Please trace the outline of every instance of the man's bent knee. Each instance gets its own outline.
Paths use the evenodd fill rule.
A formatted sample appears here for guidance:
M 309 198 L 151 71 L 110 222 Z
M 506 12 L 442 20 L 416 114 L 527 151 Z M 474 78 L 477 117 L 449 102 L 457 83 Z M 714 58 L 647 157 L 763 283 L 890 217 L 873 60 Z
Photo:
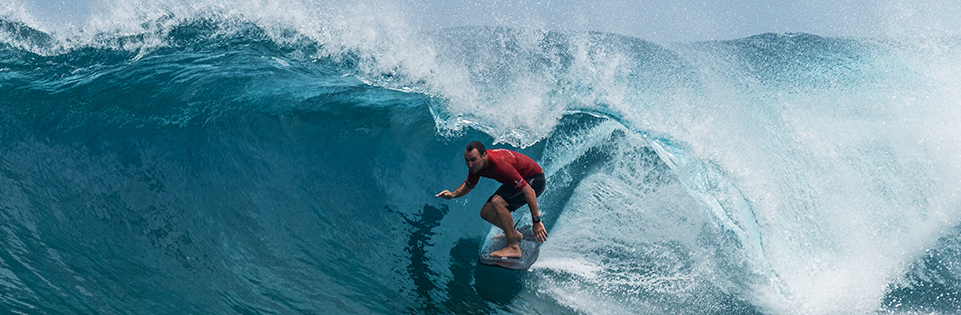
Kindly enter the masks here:
M 497 210 L 503 209 L 507 209 L 508 203 L 499 195 L 495 195 L 491 198 L 490 202 L 493 206 L 497 208 Z
M 494 206 L 492 203 L 488 202 L 489 203 L 485 203 L 480 212 L 481 217 L 485 220 L 490 222 L 491 221 L 495 218 L 496 218 L 496 211 Z

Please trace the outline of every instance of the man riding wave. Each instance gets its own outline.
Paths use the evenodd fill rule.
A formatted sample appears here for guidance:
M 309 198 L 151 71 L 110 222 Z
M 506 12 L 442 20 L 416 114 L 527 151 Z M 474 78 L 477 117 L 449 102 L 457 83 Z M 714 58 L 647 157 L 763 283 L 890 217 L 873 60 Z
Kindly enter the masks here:
M 483 206 L 480 213 L 483 219 L 503 230 L 508 244 L 505 248 L 491 253 L 492 256 L 500 257 L 517 258 L 521 257 L 521 251 L 517 241 L 523 238 L 521 234 L 514 229 L 513 224 L 512 212 L 525 204 L 529 207 L 533 222 L 532 229 L 534 235 L 541 243 L 545 242 L 548 235 L 540 219 L 536 197 L 543 192 L 546 181 L 541 167 L 529 157 L 514 151 L 503 149 L 486 150 L 483 144 L 477 141 L 471 141 L 465 149 L 465 161 L 469 169 L 469 173 L 466 180 L 453 192 L 445 190 L 434 196 L 448 199 L 457 198 L 467 194 L 475 187 L 481 176 L 494 179 L 503 184 L 487 201 Z

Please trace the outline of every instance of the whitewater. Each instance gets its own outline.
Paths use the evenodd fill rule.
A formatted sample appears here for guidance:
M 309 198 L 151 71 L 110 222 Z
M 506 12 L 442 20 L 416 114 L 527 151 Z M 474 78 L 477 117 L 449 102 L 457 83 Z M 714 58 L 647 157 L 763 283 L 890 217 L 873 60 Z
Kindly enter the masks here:
M 0 8 L 0 309 L 15 314 L 940 314 L 961 312 L 961 37 L 950 34 L 904 34 L 876 37 L 833 37 L 799 33 L 768 33 L 728 40 L 668 42 L 604 32 L 559 30 L 528 25 L 424 28 L 405 12 L 403 4 L 335 6 L 254 2 L 233 5 L 212 1 L 189 4 L 114 4 L 80 26 L 57 26 L 13 3 Z M 433 195 L 457 187 L 467 176 L 462 150 L 471 139 L 531 155 L 544 169 L 549 183 L 538 204 L 550 236 L 532 269 L 520 272 L 479 265 L 476 259 L 486 235 L 497 232 L 479 217 L 479 208 L 498 184 L 483 179 L 472 194 L 448 202 Z M 522 208 L 515 219 L 531 220 Z

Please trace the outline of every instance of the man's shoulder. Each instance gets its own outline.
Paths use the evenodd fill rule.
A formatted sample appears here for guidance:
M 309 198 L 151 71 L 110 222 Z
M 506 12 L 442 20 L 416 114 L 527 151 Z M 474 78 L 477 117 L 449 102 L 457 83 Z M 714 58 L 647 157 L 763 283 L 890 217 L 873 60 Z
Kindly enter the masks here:
M 487 150 L 488 154 L 494 156 L 496 157 L 494 158 L 508 156 L 510 157 L 523 156 L 523 155 L 515 151 L 507 149 L 489 149 L 491 150 Z

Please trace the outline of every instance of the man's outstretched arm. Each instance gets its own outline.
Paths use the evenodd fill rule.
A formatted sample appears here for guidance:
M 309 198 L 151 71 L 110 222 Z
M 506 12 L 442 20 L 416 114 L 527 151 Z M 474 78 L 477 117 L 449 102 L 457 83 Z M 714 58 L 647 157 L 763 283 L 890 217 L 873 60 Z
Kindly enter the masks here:
M 470 192 L 476 185 L 468 185 L 465 180 L 454 192 L 452 192 L 445 190 L 434 196 L 439 197 L 450 200 L 451 199 L 460 197 Z

